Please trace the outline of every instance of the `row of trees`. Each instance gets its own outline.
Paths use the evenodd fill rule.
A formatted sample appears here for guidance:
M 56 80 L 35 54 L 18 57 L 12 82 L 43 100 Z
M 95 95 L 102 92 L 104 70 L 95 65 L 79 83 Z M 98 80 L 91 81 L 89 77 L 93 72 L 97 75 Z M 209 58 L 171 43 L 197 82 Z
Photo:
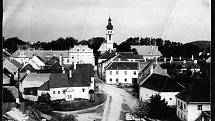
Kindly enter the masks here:
M 172 42 L 168 40 L 163 40 L 160 38 L 151 38 L 145 37 L 147 38 L 134 37 L 130 37 L 125 41 L 118 45 L 114 42 L 114 49 L 115 47 L 118 52 L 129 52 L 131 51 L 137 54 L 136 50 L 131 48 L 131 45 L 154 45 L 158 46 L 159 51 L 161 52 L 163 56 L 168 57 L 172 56 L 175 57 L 191 57 L 192 55 L 196 55 L 201 51 L 198 47 L 188 43 L 189 44 L 183 44 L 179 42 Z M 3 36 L 3 48 L 6 48 L 10 50 L 10 52 L 15 52 L 17 49 L 17 45 L 26 45 L 26 44 L 32 47 L 33 48 L 37 49 L 41 48 L 45 50 L 67 50 L 73 47 L 77 44 L 87 45 L 94 50 L 94 54 L 99 55 L 101 55 L 97 51 L 103 42 L 106 42 L 105 38 L 101 37 L 94 37 L 90 39 L 86 40 L 79 41 L 76 39 L 72 37 L 68 37 L 64 38 L 61 37 L 56 40 L 54 40 L 50 42 L 41 42 L 39 41 L 35 43 L 31 44 L 29 42 L 25 42 L 16 37 L 6 39 L 6 41 Z

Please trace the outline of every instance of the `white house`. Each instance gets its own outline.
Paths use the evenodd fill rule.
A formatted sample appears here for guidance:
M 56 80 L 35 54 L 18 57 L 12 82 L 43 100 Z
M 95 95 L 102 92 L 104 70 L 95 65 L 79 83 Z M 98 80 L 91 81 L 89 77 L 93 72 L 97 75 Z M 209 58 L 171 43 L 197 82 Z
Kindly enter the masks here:
M 153 70 L 153 73 L 151 74 L 146 78 L 139 84 L 139 99 L 142 100 L 148 100 L 152 95 L 159 94 L 163 100 L 164 98 L 166 102 L 167 100 L 167 104 L 171 106 L 176 105 L 176 100 L 175 95 L 180 92 L 180 91 L 184 89 L 184 87 L 175 81 L 176 80 L 171 79 L 167 73 L 167 71 L 166 69 L 162 69 L 159 65 Z
M 41 86 L 38 90 L 38 96 L 39 96 L 43 93 L 49 93 L 51 97 L 51 100 L 64 99 L 68 101 L 70 100 L 74 100 L 76 98 L 82 98 L 89 99 L 90 97 L 89 91 L 92 90 L 94 90 L 94 68 L 92 64 L 77 64 L 74 66 L 74 70 L 70 70 L 68 74 L 66 73 L 54 73 L 49 76 L 49 80 Z
M 183 121 L 196 121 L 198 117 L 202 114 L 203 111 L 211 111 L 210 94 L 210 85 L 209 81 L 202 79 L 195 79 L 193 83 L 191 84 L 185 89 L 176 95 L 177 107 L 177 114 L 176 114 L 179 119 Z
M 95 58 L 93 53 L 93 49 L 89 48 L 88 45 L 74 45 L 74 47 L 69 50 L 69 59 L 68 57 L 66 61 L 64 58 L 63 63 L 64 64 L 74 64 L 72 63 L 77 64 L 90 64 L 95 65 Z
M 109 50 L 110 51 L 106 51 L 100 58 L 99 56 L 98 63 L 99 63 L 98 66 L 98 72 L 101 78 L 102 76 L 102 78 L 106 75 L 105 71 L 106 73 L 106 67 L 112 62 L 133 62 L 138 61 L 138 62 L 142 60 L 143 60 L 142 56 L 138 55 L 136 55 L 132 52 L 117 52 Z
M 137 83 L 137 81 L 139 70 L 139 63 L 137 62 L 113 62 L 109 64 L 106 68 L 106 83 L 109 84 L 119 84 L 117 83 L 126 84 L 133 84 Z

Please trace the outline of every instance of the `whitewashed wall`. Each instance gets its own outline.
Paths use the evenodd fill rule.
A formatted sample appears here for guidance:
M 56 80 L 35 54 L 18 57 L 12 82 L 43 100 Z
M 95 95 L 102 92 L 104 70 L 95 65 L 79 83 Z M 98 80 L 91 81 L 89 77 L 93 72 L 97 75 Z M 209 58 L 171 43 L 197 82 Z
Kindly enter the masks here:
M 114 84 L 118 83 L 116 81 L 117 78 L 118 80 L 119 83 L 132 84 L 132 78 L 138 78 L 138 76 L 139 70 L 111 70 L 106 70 L 106 83 L 109 84 Z M 110 75 L 110 71 L 112 71 L 112 75 Z M 116 71 L 118 71 L 118 74 L 116 74 Z M 125 74 L 125 71 L 127 71 L 127 74 Z M 134 75 L 134 71 L 137 73 Z M 127 79 L 126 83 L 125 80 L 125 79 Z M 112 79 L 112 81 L 109 80 Z

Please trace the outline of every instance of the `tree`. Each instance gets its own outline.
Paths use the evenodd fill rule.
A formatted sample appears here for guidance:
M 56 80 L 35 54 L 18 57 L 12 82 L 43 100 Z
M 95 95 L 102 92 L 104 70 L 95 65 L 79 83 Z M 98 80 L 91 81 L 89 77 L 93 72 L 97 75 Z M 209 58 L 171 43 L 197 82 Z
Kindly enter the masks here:
M 140 121 L 141 121 L 141 118 L 145 118 L 143 117 L 148 116 L 149 112 L 148 111 L 150 110 L 149 103 L 148 101 L 138 101 L 138 103 L 136 107 L 134 107 L 134 110 L 133 115 L 138 116 L 136 117 L 140 118 Z
M 167 102 L 163 98 L 161 101 L 161 96 L 158 94 L 154 95 L 152 95 L 149 100 L 145 101 L 142 101 L 138 102 L 138 104 L 136 108 L 135 106 L 134 115 L 135 115 L 140 118 L 142 118 L 146 116 L 146 117 L 154 119 L 161 119 L 166 117 L 168 110 Z
M 131 50 L 131 45 L 130 47 L 129 43 L 125 42 L 122 42 L 117 48 L 117 52 L 130 52 Z
M 91 48 L 95 51 L 97 51 L 100 47 L 103 42 L 105 42 L 105 38 L 101 37 L 94 37 L 88 40 L 89 46 L 88 44 L 89 48 Z
M 137 48 L 132 48 L 131 51 L 136 55 L 138 55 L 138 53 L 136 49 Z
M 152 95 L 149 100 L 150 103 L 149 104 L 150 109 L 149 112 L 149 117 L 153 119 L 161 119 L 166 117 L 167 109 L 168 109 L 167 105 L 167 101 L 166 103 L 165 99 L 162 99 L 161 101 L 161 96 L 158 94 L 154 95 Z
M 49 93 L 44 93 L 46 94 L 41 94 L 41 96 L 38 96 L 38 101 L 36 102 L 41 103 L 45 103 L 49 104 L 51 101 L 51 97 Z

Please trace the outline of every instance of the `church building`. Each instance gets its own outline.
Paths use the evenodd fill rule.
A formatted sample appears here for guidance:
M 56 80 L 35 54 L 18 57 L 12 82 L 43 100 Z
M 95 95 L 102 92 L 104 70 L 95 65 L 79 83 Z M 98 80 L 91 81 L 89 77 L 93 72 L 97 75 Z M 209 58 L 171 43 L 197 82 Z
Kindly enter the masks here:
M 102 43 L 102 44 L 99 49 L 98 52 L 99 50 L 102 54 L 103 53 L 109 50 L 113 50 L 113 34 L 114 36 L 113 31 L 113 26 L 111 22 L 111 18 L 109 17 L 108 21 L 108 25 L 106 27 L 106 40 L 107 42 L 106 43 Z

